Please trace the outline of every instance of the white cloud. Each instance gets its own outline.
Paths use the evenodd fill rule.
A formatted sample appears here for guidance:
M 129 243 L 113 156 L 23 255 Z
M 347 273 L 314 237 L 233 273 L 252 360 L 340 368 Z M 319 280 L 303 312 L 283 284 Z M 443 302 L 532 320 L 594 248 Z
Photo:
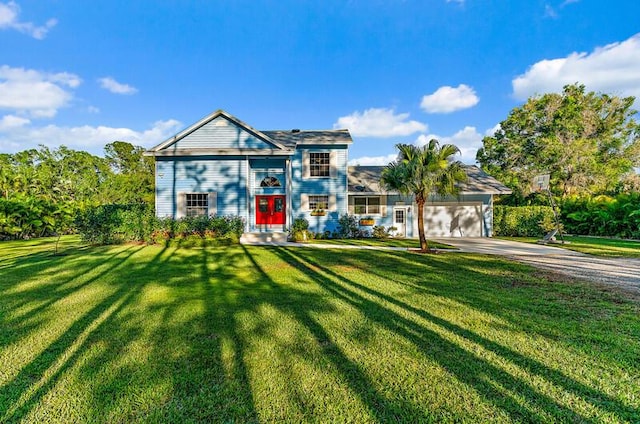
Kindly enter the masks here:
M 12 68 L 4 64 L 0 69 L 0 109 L 8 109 L 18 113 L 25 114 L 35 117 L 54 117 L 58 109 L 67 105 L 73 97 L 71 92 L 65 88 L 75 88 L 80 85 L 81 79 L 77 76 L 66 72 L 53 74 L 21 68 Z
M 604 92 L 619 95 L 640 97 L 640 39 L 640 33 L 624 41 L 596 48 L 592 53 L 579 53 L 575 52 L 563 58 L 542 60 L 534 64 L 523 74 L 513 79 L 512 84 L 514 97 L 519 100 L 525 100 L 530 96 L 552 92 L 560 92 L 565 84 L 582 83 L 590 90 Z
M 53 125 L 38 127 L 28 126 L 28 119 L 20 125 L 9 125 L 13 122 L 19 124 L 21 119 L 7 115 L 0 120 L 0 151 L 19 151 L 36 147 L 41 144 L 51 147 L 57 147 L 61 145 L 76 149 L 89 151 L 95 154 L 101 154 L 105 145 L 116 140 L 121 140 L 145 147 L 150 147 L 161 142 L 177 132 L 183 125 L 178 121 L 173 119 L 155 122 L 149 129 L 138 131 L 127 128 L 118 128 L 102 126 L 93 127 L 88 125 L 76 127 L 64 127 Z M 8 125 L 2 125 L 7 121 Z
M 397 157 L 397 153 L 387 155 L 383 156 L 367 156 L 354 159 L 350 160 L 349 163 L 350 166 L 354 166 L 358 165 L 363 166 L 383 166 L 388 164 L 394 161 Z
M 5 115 L 0 120 L 0 131 L 3 131 L 21 127 L 26 125 L 32 122 L 28 119 L 11 115 Z
M 434 134 L 425 135 L 425 134 L 419 136 L 415 143 L 417 146 L 424 146 L 432 139 L 437 139 L 441 145 L 444 144 L 454 144 L 460 149 L 461 155 L 457 156 L 454 158 L 468 164 L 474 164 L 477 150 L 482 146 L 483 135 L 477 131 L 476 127 L 470 126 L 466 126 L 462 129 L 451 136 L 442 136 Z
M 22 22 L 19 20 L 20 8 L 14 1 L 10 1 L 7 3 L 0 3 L 0 29 L 13 29 L 23 33 L 25 33 L 36 39 L 44 39 L 50 29 L 54 27 L 57 23 L 57 19 L 49 19 L 43 26 L 38 26 L 30 22 Z
M 484 136 L 493 135 L 495 131 L 500 128 L 499 124 L 491 128 L 486 130 L 484 134 L 479 133 L 475 127 L 471 126 L 466 126 L 461 130 L 450 136 L 443 136 L 435 134 L 421 134 L 414 142 L 414 144 L 421 147 L 425 145 L 432 139 L 436 139 L 441 144 L 455 144 L 460 150 L 460 155 L 457 155 L 453 158 L 467 164 L 476 164 L 475 158 L 477 151 L 482 145 L 482 140 Z M 397 152 L 392 154 L 377 156 L 368 156 L 351 159 L 348 165 L 385 165 L 395 160 L 397 156 Z
M 497 131 L 501 129 L 501 127 L 500 122 L 493 127 L 486 130 L 484 135 L 489 137 L 493 137 Z
M 421 108 L 428 113 L 448 113 L 472 107 L 478 103 L 479 99 L 472 87 L 470 87 L 465 84 L 461 84 L 456 88 L 449 86 L 443 86 L 439 88 L 432 94 L 423 96 L 421 103 Z
M 123 94 L 127 95 L 134 94 L 138 91 L 135 87 L 125 84 L 120 83 L 111 77 L 105 77 L 98 79 L 99 83 L 100 83 L 101 87 L 113 93 L 118 94 Z
M 373 137 L 388 137 L 405 136 L 413 134 L 417 132 L 423 132 L 427 130 L 427 125 L 418 121 L 408 120 L 410 113 L 403 113 L 395 114 L 394 109 L 376 108 L 370 108 L 361 113 L 357 111 L 353 112 L 351 115 L 340 117 L 334 125 L 334 129 L 344 128 L 348 128 L 353 136 Z
M 87 112 L 92 113 L 90 114 L 95 114 L 100 113 L 100 109 L 98 107 L 90 105 L 90 106 L 87 107 Z
M 463 5 L 465 2 L 465 0 L 446 0 L 447 3 L 457 3 Z

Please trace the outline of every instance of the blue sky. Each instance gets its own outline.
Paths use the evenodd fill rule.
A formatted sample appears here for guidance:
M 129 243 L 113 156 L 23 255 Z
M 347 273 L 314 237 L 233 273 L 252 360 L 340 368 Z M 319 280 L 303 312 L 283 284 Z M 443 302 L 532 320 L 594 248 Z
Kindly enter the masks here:
M 464 162 L 473 163 L 483 136 L 491 132 L 510 110 L 535 94 L 560 90 L 565 83 L 582 82 L 591 90 L 640 97 L 640 2 L 636 0 L 520 0 L 344 0 L 204 1 L 0 0 L 0 152 L 11 153 L 44 144 L 53 148 L 62 144 L 101 155 L 105 144 L 120 139 L 149 148 L 217 109 L 223 109 L 260 130 L 349 128 L 354 139 L 349 158 L 352 164 L 383 164 L 393 159 L 397 142 L 422 144 L 434 137 L 460 146 Z

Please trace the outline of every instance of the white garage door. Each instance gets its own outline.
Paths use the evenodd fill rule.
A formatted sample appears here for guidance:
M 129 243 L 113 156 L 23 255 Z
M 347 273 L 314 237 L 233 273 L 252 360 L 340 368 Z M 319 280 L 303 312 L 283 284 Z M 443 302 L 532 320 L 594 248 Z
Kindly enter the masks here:
M 448 204 L 425 205 L 424 217 L 425 227 L 425 233 L 427 237 L 482 237 L 482 203 L 466 204 L 453 203 Z M 414 225 L 415 234 L 417 235 L 417 216 Z

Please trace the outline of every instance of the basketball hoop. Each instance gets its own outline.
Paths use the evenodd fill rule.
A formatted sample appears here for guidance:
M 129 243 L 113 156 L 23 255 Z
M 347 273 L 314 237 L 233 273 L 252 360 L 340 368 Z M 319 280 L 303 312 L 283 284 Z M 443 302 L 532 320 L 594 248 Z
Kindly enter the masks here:
M 533 191 L 539 192 L 540 191 L 549 190 L 550 174 L 539 174 L 534 177 L 532 183 L 532 187 Z
M 555 201 L 549 188 L 550 182 L 550 174 L 539 174 L 534 177 L 532 183 L 532 190 L 535 192 L 546 192 L 553 211 L 556 224 L 556 228 L 552 230 L 541 240 L 539 242 L 544 244 L 556 242 L 555 236 L 559 234 L 563 244 L 565 243 L 564 238 L 562 234 L 559 214 L 557 208 Z

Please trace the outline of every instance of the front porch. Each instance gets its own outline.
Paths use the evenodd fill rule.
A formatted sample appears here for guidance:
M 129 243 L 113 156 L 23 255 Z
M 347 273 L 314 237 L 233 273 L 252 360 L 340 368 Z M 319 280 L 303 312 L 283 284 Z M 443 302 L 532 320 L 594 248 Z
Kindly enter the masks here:
M 251 245 L 252 244 L 272 244 L 283 243 L 287 242 L 288 236 L 288 232 L 284 231 L 273 231 L 269 232 L 251 232 L 245 233 L 241 236 L 240 241 L 241 244 Z

